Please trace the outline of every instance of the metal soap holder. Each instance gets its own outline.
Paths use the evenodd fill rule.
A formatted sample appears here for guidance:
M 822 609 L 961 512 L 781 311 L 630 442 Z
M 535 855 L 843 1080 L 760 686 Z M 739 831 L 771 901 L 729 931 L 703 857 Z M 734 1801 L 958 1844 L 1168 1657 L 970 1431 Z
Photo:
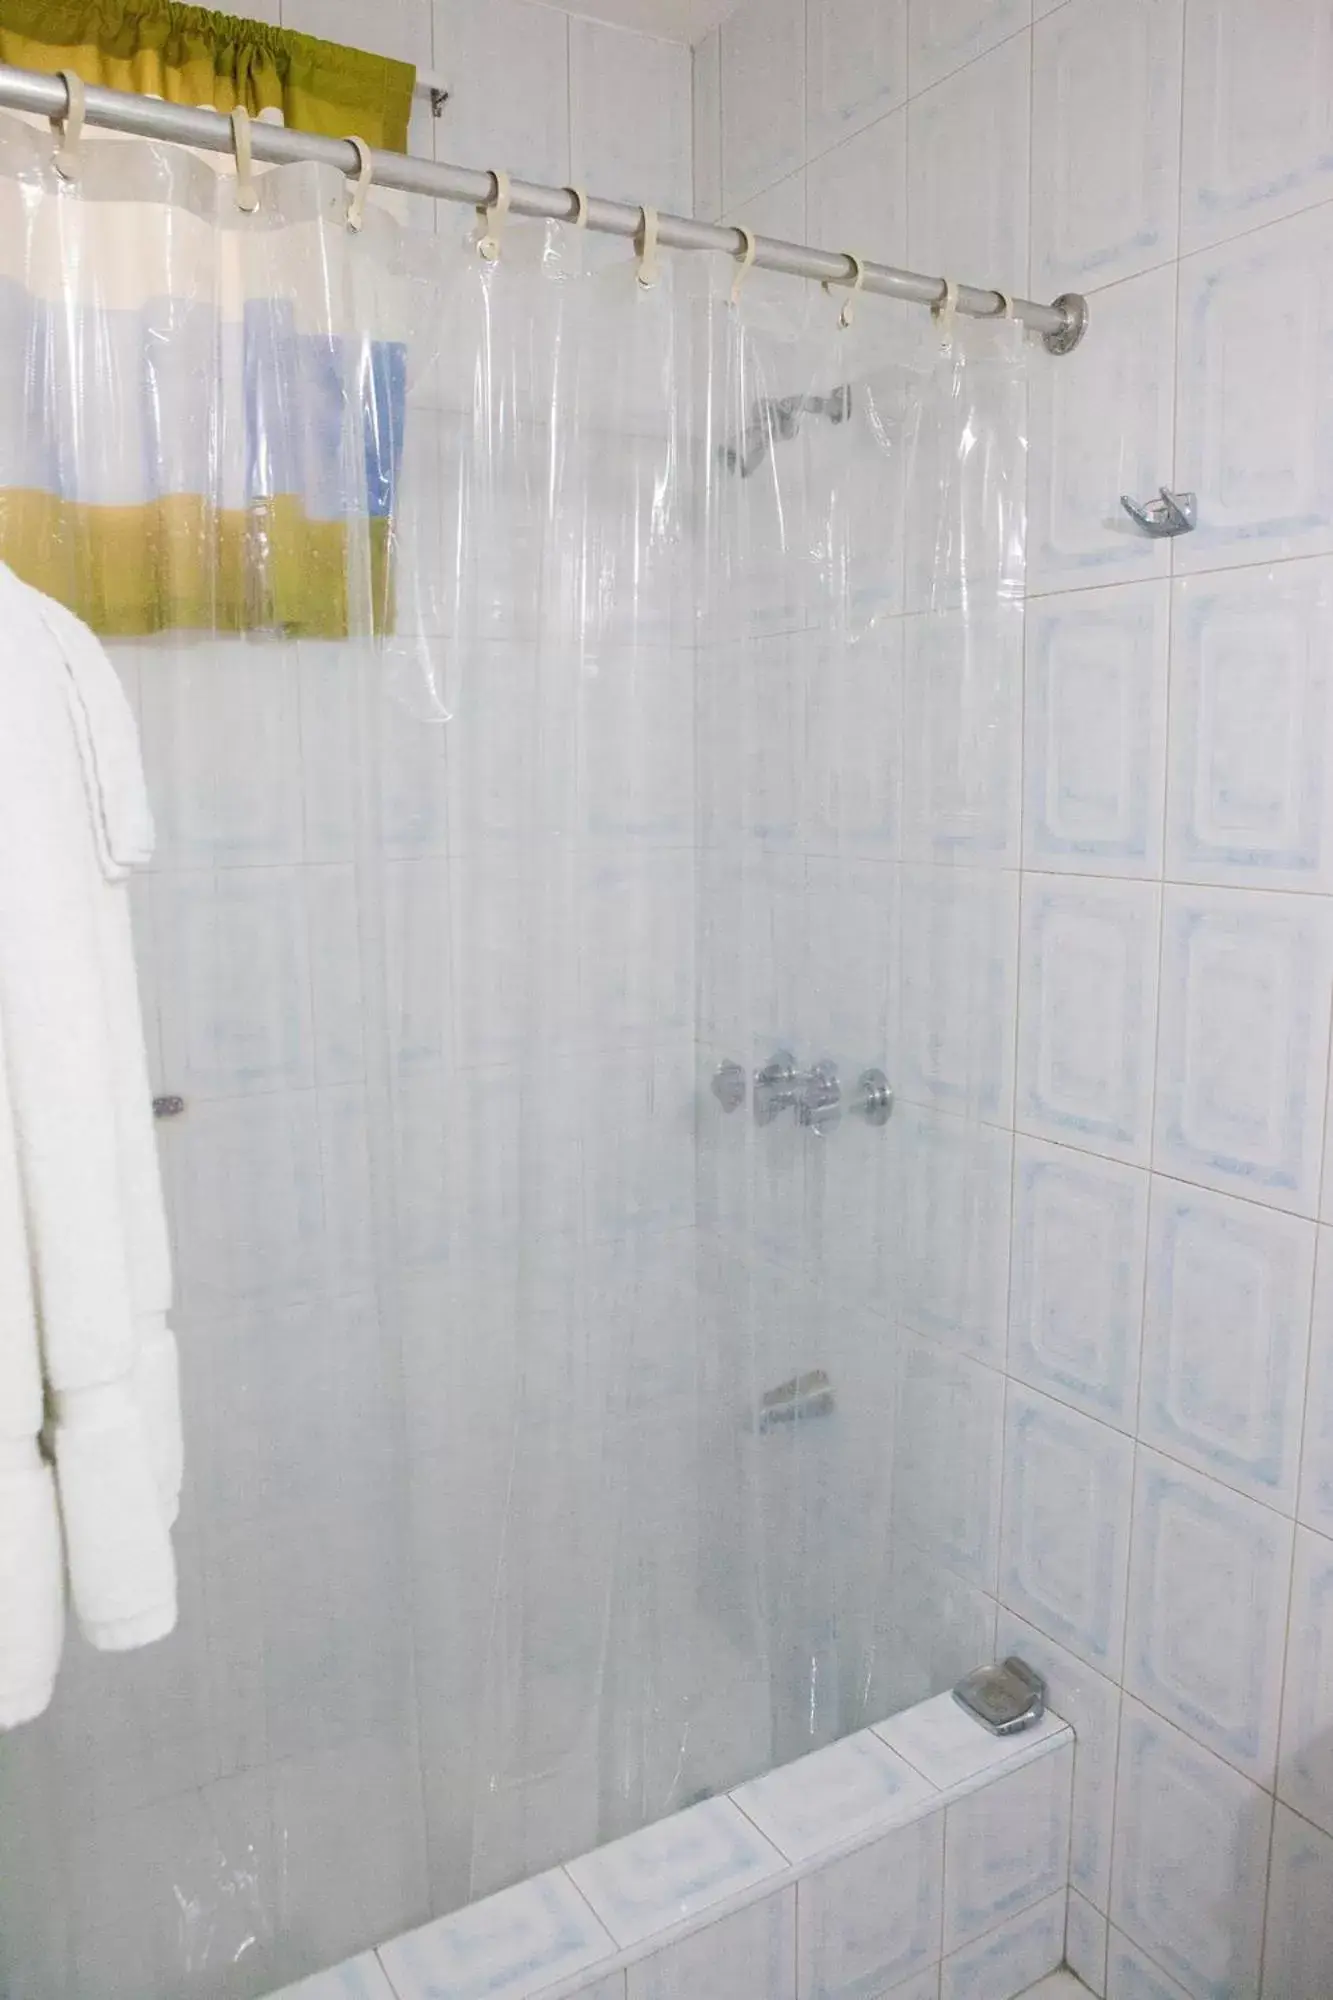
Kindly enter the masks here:
M 1197 522 L 1197 495 L 1193 492 L 1175 493 L 1163 486 L 1156 499 L 1139 503 L 1127 495 L 1120 496 L 1122 507 L 1143 533 L 1153 538 L 1175 537 L 1193 531 Z
M 997 1736 L 1017 1734 L 1039 1722 L 1045 1713 L 1047 1689 L 1044 1678 L 1019 1657 L 1012 1655 L 998 1664 L 974 1670 L 957 1683 L 952 1691 L 954 1700 L 988 1731 Z

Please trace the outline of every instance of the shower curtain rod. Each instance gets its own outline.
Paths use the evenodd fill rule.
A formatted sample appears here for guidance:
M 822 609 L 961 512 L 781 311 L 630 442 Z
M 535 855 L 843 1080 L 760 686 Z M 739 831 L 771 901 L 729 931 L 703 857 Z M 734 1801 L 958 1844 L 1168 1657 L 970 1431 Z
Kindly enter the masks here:
M 232 152 L 234 140 L 230 119 L 212 110 L 185 106 L 90 85 L 86 89 L 87 123 L 216 152 Z M 385 151 L 372 153 L 374 183 L 382 187 L 481 207 L 495 200 L 499 190 L 495 174 Z M 250 127 L 253 158 L 273 164 L 315 161 L 355 177 L 362 161 L 353 144 L 255 120 Z M 849 285 L 856 276 L 856 261 L 847 255 L 756 235 L 754 263 L 790 275 Z M 1046 305 L 1022 299 L 1012 300 L 1012 316 L 1041 336 L 1049 353 L 1070 353 L 1088 324 L 1086 300 L 1071 292 Z M 0 64 L 0 106 L 62 120 L 68 109 L 68 92 L 63 78 Z M 657 240 L 666 247 L 741 255 L 747 243 L 739 229 L 661 213 Z M 949 289 L 945 280 L 864 261 L 861 282 L 865 291 L 924 305 L 944 304 Z M 517 215 L 575 221 L 579 202 L 571 189 L 512 180 L 510 210 Z M 586 226 L 601 233 L 634 239 L 644 224 L 642 208 L 592 197 L 586 203 Z M 957 311 L 976 318 L 999 317 L 1010 303 L 997 290 L 958 285 L 954 296 Z

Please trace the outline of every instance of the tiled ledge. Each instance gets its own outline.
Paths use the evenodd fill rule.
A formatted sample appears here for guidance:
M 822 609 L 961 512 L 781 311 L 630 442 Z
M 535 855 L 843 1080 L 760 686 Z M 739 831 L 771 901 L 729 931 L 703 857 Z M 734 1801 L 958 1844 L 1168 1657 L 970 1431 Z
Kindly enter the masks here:
M 1073 1733 L 1055 1716 L 1013 1739 L 993 1738 L 945 1694 L 735 1789 L 413 1931 L 270 2000 L 648 2000 L 674 2000 L 706 1989 L 765 2000 L 831 2000 L 843 1993 L 886 1992 L 910 2000 L 988 2000 L 1022 1990 L 1061 1960 L 1064 1930 Z

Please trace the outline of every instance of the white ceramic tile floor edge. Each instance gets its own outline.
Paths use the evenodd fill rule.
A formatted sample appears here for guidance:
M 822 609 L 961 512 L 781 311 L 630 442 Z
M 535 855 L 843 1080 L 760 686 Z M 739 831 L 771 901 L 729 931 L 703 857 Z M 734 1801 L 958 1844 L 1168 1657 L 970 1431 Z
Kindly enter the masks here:
M 1045 1976 L 1035 1985 L 1025 1990 L 1016 2000 L 1079 2000 L 1079 1996 L 1088 1996 L 1088 2000 L 1092 2000 L 1091 1991 L 1068 1968 L 1062 1968 Z
M 1038 1725 L 1013 1737 L 996 1738 L 966 1714 L 948 1693 L 928 1699 L 872 1727 L 874 1735 L 935 1787 L 936 1804 L 952 1804 L 998 1775 L 1011 1773 L 1059 1747 L 1074 1736 L 1070 1725 L 1048 1708 Z
M 771 1838 L 755 1827 L 755 1834 L 778 1855 L 784 1865 L 676 1923 L 668 1924 L 599 1959 L 544 1984 L 524 1987 L 522 2000 L 573 2000 L 593 1981 L 609 1978 L 660 1950 L 780 1892 L 816 1870 L 914 1822 L 940 1811 L 997 1778 L 1009 1775 L 1042 1756 L 1058 1753 L 1073 1740 L 1073 1729 L 1050 1710 L 1039 1729 L 1007 1739 L 993 1738 L 959 1709 L 952 1719 L 978 1732 L 977 1754 L 985 1756 L 984 1766 L 942 1786 L 923 1771 L 933 1790 L 911 1809 L 891 1815 L 884 1824 L 859 1829 L 856 1836 L 790 1862 Z M 872 1733 L 911 1764 L 896 1736 L 899 1726 L 926 1711 L 936 1711 L 951 1697 L 937 1695 L 874 1726 Z M 1088 1991 L 1070 1975 L 1052 1974 L 1029 1991 L 1032 2000 L 1070 2000 Z M 395 1987 L 389 1966 L 378 1960 L 398 2000 L 420 2000 L 420 1993 Z M 595 1909 L 564 1866 L 557 1871 L 597 1915 Z M 434 1929 L 462 1911 L 435 1920 L 417 1929 Z M 1050 1986 L 1050 1981 L 1066 1975 L 1074 1983 L 1069 1987 Z M 735 1803 L 733 1793 L 716 1795 Z M 386 1940 L 383 1949 L 398 1940 Z
M 794 1886 L 813 1864 L 788 1865 L 682 1921 L 661 1928 L 569 1974 L 545 1984 L 524 1988 L 522 2000 L 576 2000 L 592 1985 L 612 1977 L 660 1951 Z M 395 1986 L 390 1970 L 378 1959 L 397 2000 L 421 2000 L 420 1993 Z M 449 1920 L 445 1918 L 432 1920 L 424 1929 Z M 454 2000 L 441 1990 L 440 2000 Z M 583 1895 L 571 1876 L 570 1885 Z M 818 1866 L 827 1858 L 821 1855 Z
M 1025 1744 L 1022 1750 L 1003 1762 L 988 1767 L 939 1790 L 938 1796 L 929 1810 L 954 1804 L 999 1777 L 1010 1775 L 1046 1755 L 1055 1754 L 1074 1743 L 1075 1733 L 1071 1725 L 1062 1724 L 1060 1729 L 1030 1744 Z

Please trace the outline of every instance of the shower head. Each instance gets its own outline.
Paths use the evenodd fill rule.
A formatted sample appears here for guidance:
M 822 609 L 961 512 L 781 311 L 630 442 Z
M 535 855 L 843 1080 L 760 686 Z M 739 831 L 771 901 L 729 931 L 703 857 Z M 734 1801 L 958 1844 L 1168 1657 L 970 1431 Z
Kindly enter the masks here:
M 760 398 L 755 402 L 739 443 L 727 442 L 718 448 L 719 460 L 728 471 L 738 471 L 743 479 L 752 476 L 775 443 L 788 441 L 797 435 L 802 417 L 806 415 L 826 418 L 830 423 L 841 424 L 851 413 L 852 394 L 850 384 L 842 384 L 825 395 L 796 395 L 779 398 Z

